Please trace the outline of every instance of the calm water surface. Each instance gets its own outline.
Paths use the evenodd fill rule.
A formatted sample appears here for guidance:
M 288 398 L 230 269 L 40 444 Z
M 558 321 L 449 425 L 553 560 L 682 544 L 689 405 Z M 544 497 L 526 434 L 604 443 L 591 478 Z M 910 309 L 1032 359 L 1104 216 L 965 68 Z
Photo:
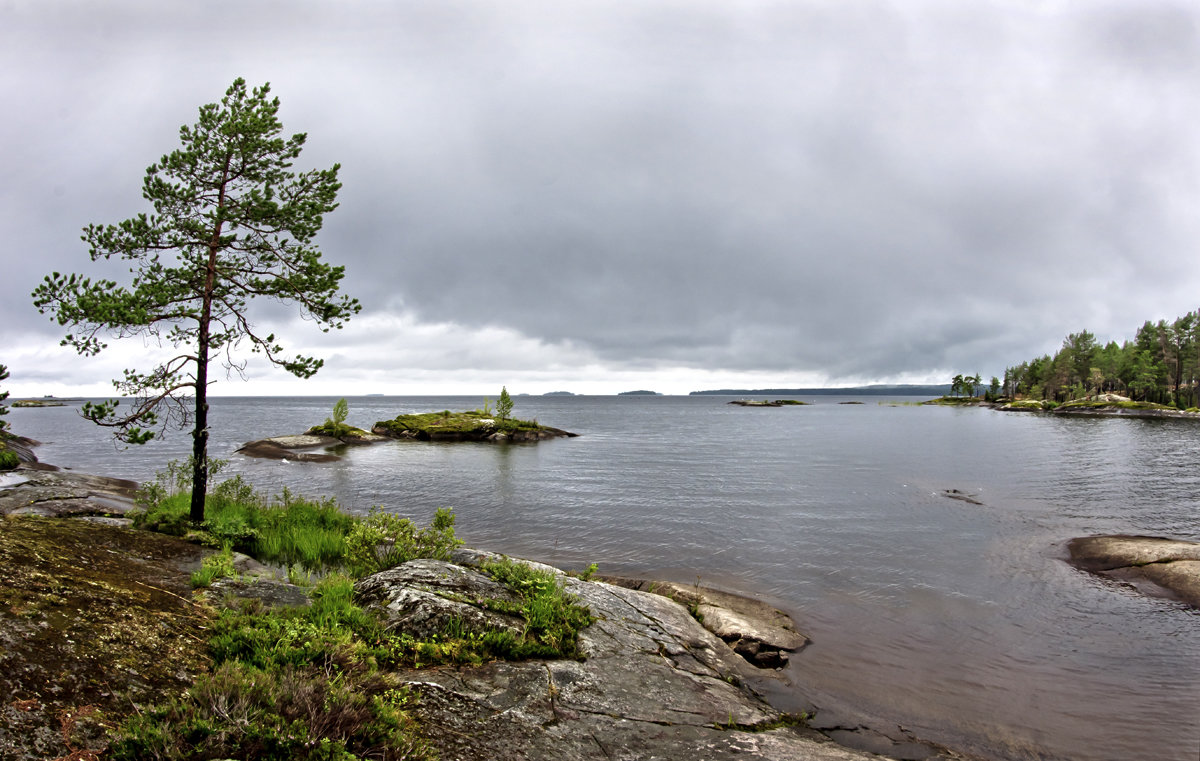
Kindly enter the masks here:
M 332 398 L 222 398 L 213 401 L 211 452 L 263 489 L 334 495 L 352 512 L 378 505 L 424 521 L 441 505 L 456 509 L 460 536 L 474 545 L 578 569 L 597 561 L 604 572 L 700 582 L 762 596 L 791 613 L 813 641 L 787 670 L 793 685 L 779 700 L 798 709 L 813 703 L 843 724 L 902 725 L 916 735 L 995 758 L 1195 761 L 1200 755 L 1200 615 L 1173 601 L 1151 598 L 1075 571 L 1062 561 L 1065 540 L 1095 533 L 1132 533 L 1200 540 L 1200 425 L 1177 421 L 1055 418 L 977 409 L 949 409 L 816 397 L 812 406 L 759 409 L 731 406 L 722 397 L 516 397 L 515 415 L 584 434 L 578 438 L 515 446 L 397 442 L 349 450 L 340 463 L 310 464 L 246 459 L 232 453 L 245 440 L 301 431 L 331 414 Z M 70 408 L 10 411 L 14 430 L 41 440 L 40 459 L 74 469 L 144 480 L 171 458 L 187 456 L 191 438 L 179 432 L 143 448 L 121 451 Z M 479 398 L 352 398 L 349 422 L 364 427 L 403 412 L 475 408 Z M 940 496 L 948 488 L 975 495 L 981 506 Z

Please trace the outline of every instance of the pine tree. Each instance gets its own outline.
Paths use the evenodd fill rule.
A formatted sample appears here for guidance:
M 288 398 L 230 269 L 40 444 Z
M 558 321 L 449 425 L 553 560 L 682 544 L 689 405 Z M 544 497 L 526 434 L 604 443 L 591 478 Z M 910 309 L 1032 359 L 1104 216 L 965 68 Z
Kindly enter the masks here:
M 231 371 L 244 368 L 233 352 L 242 343 L 299 378 L 312 377 L 324 360 L 304 356 L 286 357 L 274 334 L 263 335 L 254 328 L 248 308 L 255 297 L 293 304 L 324 331 L 340 327 L 361 308 L 357 301 L 337 292 L 344 268 L 326 265 L 313 241 L 323 224 L 323 216 L 336 208 L 339 167 L 296 173 L 291 169 L 306 140 L 305 133 L 282 138 L 278 98 L 269 98 L 269 84 L 249 90 L 239 77 L 220 102 L 201 106 L 197 124 L 180 128 L 181 147 L 147 168 L 142 194 L 154 209 L 113 225 L 90 225 L 83 230 L 92 261 L 119 259 L 133 275 L 131 284 L 53 273 L 33 293 L 34 305 L 71 330 L 62 342 L 86 356 L 106 348 L 101 336 L 130 337 L 170 344 L 179 352 L 147 372 L 128 370 L 113 384 L 122 395 L 136 397 L 131 410 L 119 414 L 117 400 L 84 405 L 83 414 L 98 424 L 114 428 L 119 439 L 140 444 L 152 438 L 161 413 L 192 426 L 194 464 L 190 518 L 197 523 L 203 520 L 207 472 L 209 362 L 216 357 Z

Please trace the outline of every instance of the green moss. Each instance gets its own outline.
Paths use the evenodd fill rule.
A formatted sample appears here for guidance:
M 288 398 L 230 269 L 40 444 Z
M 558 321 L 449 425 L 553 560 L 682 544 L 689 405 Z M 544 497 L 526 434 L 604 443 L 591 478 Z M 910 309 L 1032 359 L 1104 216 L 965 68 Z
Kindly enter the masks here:
M 484 437 L 496 432 L 536 431 L 547 429 L 534 421 L 511 419 L 500 420 L 480 410 L 454 412 L 446 411 L 400 415 L 391 420 L 376 422 L 375 429 L 391 436 L 413 438 L 435 438 L 454 435 Z
M 308 435 L 317 435 L 326 436 L 339 439 L 350 439 L 361 438 L 369 435 L 368 432 L 356 427 L 327 420 L 326 422 L 311 428 L 305 433 Z
M 0 711 L 0 736 L 40 744 L 38 757 L 67 757 L 74 750 L 63 741 L 61 731 L 68 716 L 75 724 L 70 743 L 77 749 L 103 749 L 108 730 L 149 702 L 186 690 L 195 675 L 207 668 L 204 639 L 209 614 L 191 601 L 186 569 L 199 561 L 199 547 L 167 537 L 79 521 L 33 518 L 0 518 L 0 689 L 9 703 L 21 702 L 21 710 Z M 75 722 L 87 705 L 96 707 L 87 719 Z
M 1007 408 L 1018 410 L 1033 410 L 1038 411 L 1052 409 L 1054 403 L 1040 400 L 1030 399 L 1018 400 L 1007 403 Z

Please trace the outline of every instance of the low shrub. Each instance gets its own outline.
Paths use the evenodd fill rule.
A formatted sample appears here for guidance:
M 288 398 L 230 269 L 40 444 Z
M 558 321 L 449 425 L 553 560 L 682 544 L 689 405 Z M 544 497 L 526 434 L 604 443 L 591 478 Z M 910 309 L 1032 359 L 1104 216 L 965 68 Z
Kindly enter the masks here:
M 388 637 L 375 617 L 352 603 L 353 579 L 335 574 L 321 581 L 312 592 L 311 606 L 265 610 L 257 601 L 221 611 L 211 626 L 209 651 L 215 665 L 211 674 L 200 677 L 185 695 L 135 715 L 121 727 L 106 756 L 115 759 L 309 759 L 317 761 L 387 758 L 423 760 L 433 758 L 409 712 L 416 699 L 379 669 L 377 655 L 388 652 L 381 645 Z
M 346 540 L 348 566 L 354 576 L 363 576 L 393 567 L 407 561 L 419 558 L 446 560 L 454 549 L 463 544 L 454 535 L 455 515 L 447 508 L 438 508 L 429 527 L 421 528 L 411 521 L 376 507 L 371 510 L 368 517 L 355 523 Z

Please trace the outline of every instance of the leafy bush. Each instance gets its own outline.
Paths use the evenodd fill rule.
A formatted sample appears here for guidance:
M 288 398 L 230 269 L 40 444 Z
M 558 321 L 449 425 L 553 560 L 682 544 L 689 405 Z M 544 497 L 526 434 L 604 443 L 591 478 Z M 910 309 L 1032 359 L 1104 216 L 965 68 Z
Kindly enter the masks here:
M 16 453 L 11 450 L 4 447 L 3 442 L 0 442 L 0 471 L 9 470 L 13 469 L 19 466 L 20 460 Z
M 389 679 L 363 662 L 348 661 L 323 667 L 287 667 L 264 670 L 230 660 L 200 678 L 185 696 L 135 715 L 123 726 L 106 757 L 118 760 L 235 758 L 249 760 L 298 759 L 304 761 L 350 761 L 375 758 L 434 759 L 435 754 L 420 737 L 419 728 L 409 712 L 417 700 L 407 688 L 394 686 Z
M 463 544 L 454 535 L 455 516 L 449 508 L 438 508 L 430 526 L 423 529 L 408 519 L 400 517 L 376 507 L 372 509 L 367 518 L 355 523 L 346 540 L 348 565 L 354 575 L 363 576 L 393 567 L 407 561 L 419 558 L 446 560 L 454 549 Z

